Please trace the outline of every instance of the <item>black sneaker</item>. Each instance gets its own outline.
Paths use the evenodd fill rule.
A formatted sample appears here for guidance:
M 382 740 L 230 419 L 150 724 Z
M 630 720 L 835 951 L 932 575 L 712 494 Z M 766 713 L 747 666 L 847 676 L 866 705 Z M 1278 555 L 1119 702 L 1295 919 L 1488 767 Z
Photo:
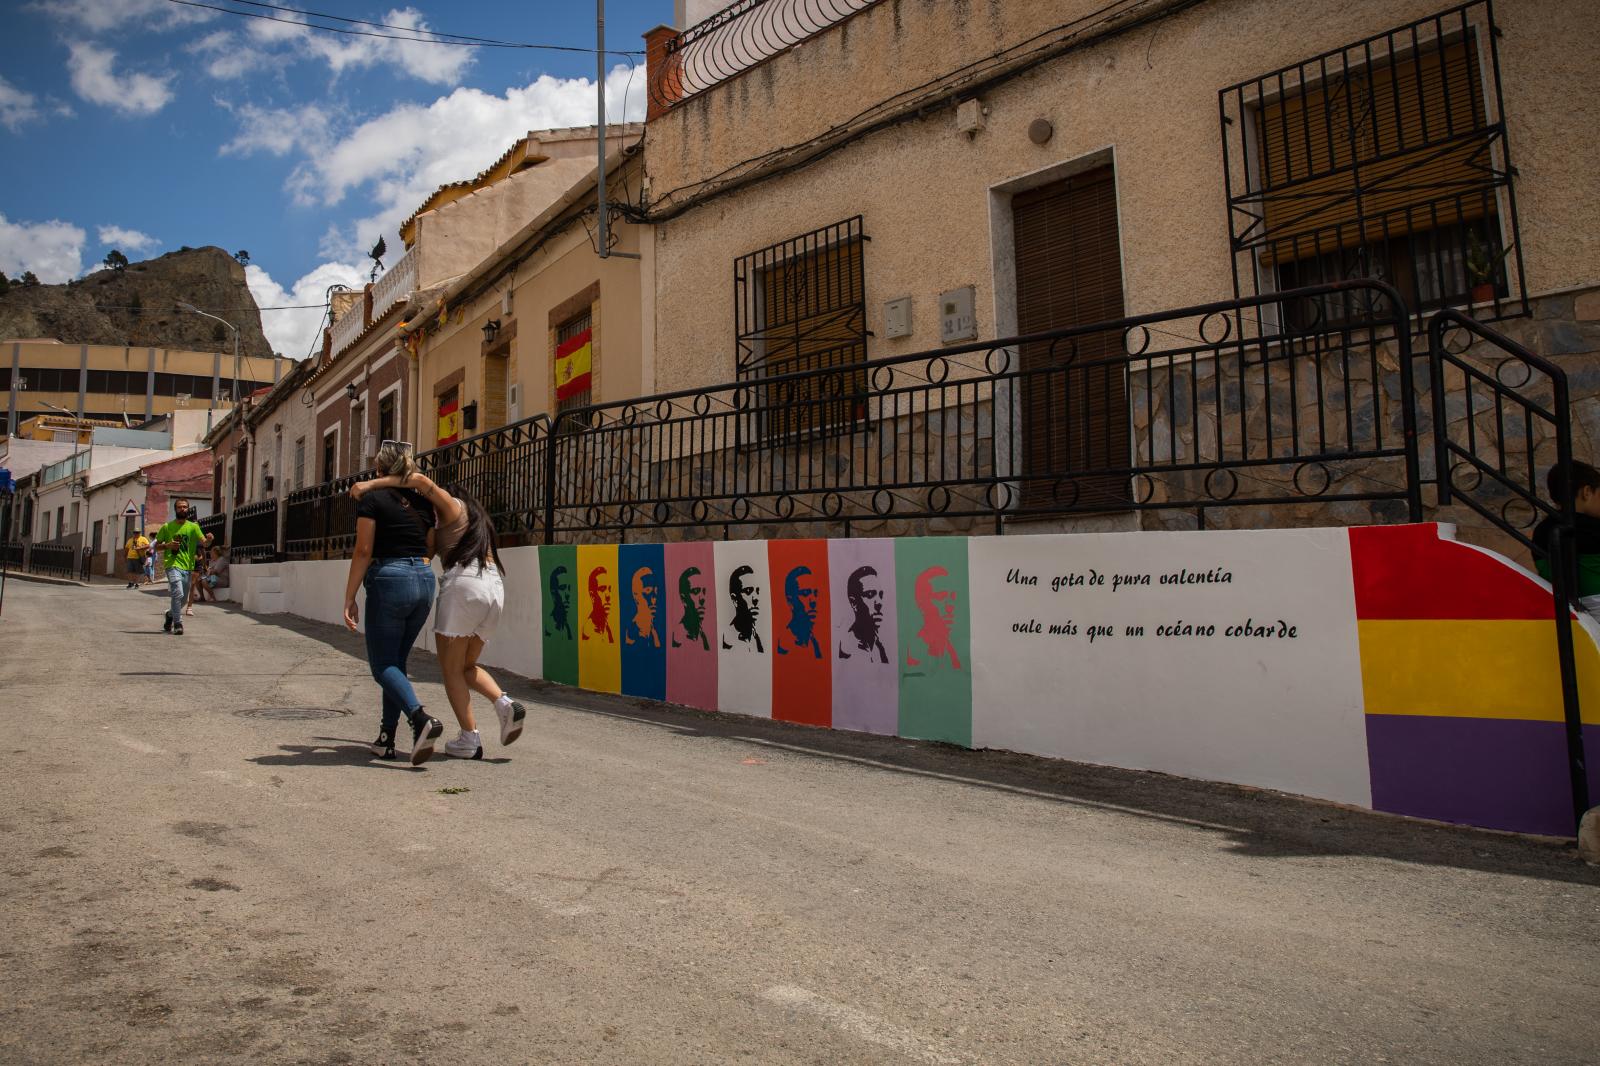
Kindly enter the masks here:
M 384 729 L 369 746 L 369 750 L 374 757 L 386 760 L 396 760 L 397 756 L 392 733 Z
M 165 616 L 164 620 L 163 631 L 169 633 L 173 632 L 173 620 L 169 611 Z
M 181 622 L 173 624 L 171 632 L 175 635 L 180 636 L 184 634 L 184 628 Z
M 430 716 L 423 709 L 419 708 L 410 716 L 414 739 L 410 760 L 412 765 L 421 765 L 432 757 L 436 740 L 443 733 L 443 726 L 441 722 Z

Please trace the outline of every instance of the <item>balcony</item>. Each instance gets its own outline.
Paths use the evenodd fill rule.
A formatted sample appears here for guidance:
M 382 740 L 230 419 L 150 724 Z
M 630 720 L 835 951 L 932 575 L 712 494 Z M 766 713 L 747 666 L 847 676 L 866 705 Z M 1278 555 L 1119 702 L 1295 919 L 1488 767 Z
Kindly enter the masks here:
M 818 34 L 874 4 L 878 0 L 741 0 L 665 40 L 664 48 L 658 56 L 653 45 L 647 66 L 652 117 L 682 100 L 717 85 Z
M 331 350 L 335 356 L 351 345 L 363 331 L 367 324 L 361 302 L 356 302 L 342 315 L 334 321 L 331 331 Z
M 417 269 L 417 257 L 414 250 L 409 250 L 374 283 L 372 290 L 372 308 L 371 313 L 373 320 L 379 319 L 396 305 L 405 302 L 416 287 Z

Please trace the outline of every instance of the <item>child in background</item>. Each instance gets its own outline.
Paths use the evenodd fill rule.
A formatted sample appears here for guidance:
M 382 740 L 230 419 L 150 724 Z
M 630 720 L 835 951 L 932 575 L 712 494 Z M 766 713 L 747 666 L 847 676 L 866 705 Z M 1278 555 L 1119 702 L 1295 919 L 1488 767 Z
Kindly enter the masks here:
M 1600 619 L 1600 471 L 1588 464 L 1574 461 L 1571 468 L 1575 521 L 1574 538 L 1576 545 L 1578 579 L 1576 592 L 1581 608 Z M 1550 542 L 1558 521 L 1552 515 L 1537 525 L 1531 535 L 1536 548 L 1535 562 L 1539 573 L 1548 580 L 1552 577 Z M 1547 487 L 1551 500 L 1559 504 L 1565 494 L 1559 468 L 1552 467 L 1547 476 Z

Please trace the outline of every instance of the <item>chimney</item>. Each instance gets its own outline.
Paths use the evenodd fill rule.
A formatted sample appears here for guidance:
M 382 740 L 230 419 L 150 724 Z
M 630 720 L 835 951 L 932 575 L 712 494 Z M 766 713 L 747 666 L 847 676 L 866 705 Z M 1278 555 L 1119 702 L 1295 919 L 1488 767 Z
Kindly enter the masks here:
M 653 121 L 665 113 L 684 96 L 682 80 L 682 56 L 676 51 L 668 48 L 677 42 L 680 31 L 671 26 L 661 25 L 645 33 L 647 64 L 647 107 L 646 122 Z

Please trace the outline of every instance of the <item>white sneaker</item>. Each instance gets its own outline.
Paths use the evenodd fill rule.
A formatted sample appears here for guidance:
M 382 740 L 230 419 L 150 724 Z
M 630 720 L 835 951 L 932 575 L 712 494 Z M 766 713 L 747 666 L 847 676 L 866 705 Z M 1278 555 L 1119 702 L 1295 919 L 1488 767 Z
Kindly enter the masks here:
M 509 745 L 521 736 L 526 712 L 521 704 L 504 695 L 494 704 L 501 728 L 501 746 Z
M 458 735 L 445 743 L 444 750 L 446 754 L 456 758 L 471 759 L 482 759 L 481 735 L 477 732 L 461 730 Z

